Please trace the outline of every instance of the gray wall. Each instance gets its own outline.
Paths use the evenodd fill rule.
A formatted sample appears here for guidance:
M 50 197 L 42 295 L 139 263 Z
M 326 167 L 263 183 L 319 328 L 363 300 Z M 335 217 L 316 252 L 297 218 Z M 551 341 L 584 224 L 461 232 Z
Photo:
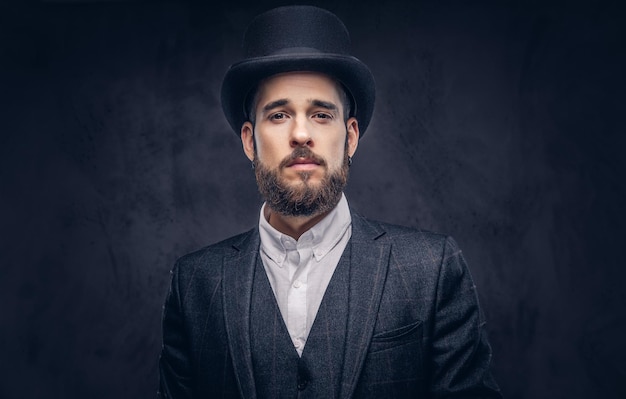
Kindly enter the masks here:
M 347 195 L 352 207 L 368 217 L 452 234 L 463 249 L 479 289 L 494 350 L 494 372 L 507 398 L 624 398 L 626 345 L 624 272 L 625 184 L 625 41 L 624 15 L 615 6 L 566 2 L 407 1 L 315 2 L 337 13 L 351 30 L 354 54 L 370 65 L 378 84 L 378 100 L 372 123 L 355 156 Z M 221 112 L 218 93 L 224 70 L 239 57 L 242 30 L 253 15 L 277 3 L 230 1 L 210 7 L 202 2 L 110 1 L 54 1 L 0 6 L 1 115 L 0 124 L 0 398 L 151 398 L 156 391 L 161 309 L 168 285 L 170 268 L 177 257 L 255 225 L 260 201 L 249 164 Z

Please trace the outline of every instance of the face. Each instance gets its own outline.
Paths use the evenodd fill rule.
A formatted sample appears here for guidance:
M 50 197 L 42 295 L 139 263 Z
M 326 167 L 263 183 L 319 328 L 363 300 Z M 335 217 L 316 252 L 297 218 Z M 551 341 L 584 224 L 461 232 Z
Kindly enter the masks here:
M 347 181 L 348 170 L 347 157 L 353 155 L 358 144 L 358 124 L 355 118 L 345 119 L 338 83 L 325 75 L 308 71 L 276 75 L 264 81 L 259 85 L 255 110 L 256 121 L 254 126 L 248 121 L 241 128 L 241 137 L 245 153 L 255 166 L 255 172 L 260 191 L 271 209 L 281 214 L 289 216 L 313 216 L 330 210 L 337 204 Z

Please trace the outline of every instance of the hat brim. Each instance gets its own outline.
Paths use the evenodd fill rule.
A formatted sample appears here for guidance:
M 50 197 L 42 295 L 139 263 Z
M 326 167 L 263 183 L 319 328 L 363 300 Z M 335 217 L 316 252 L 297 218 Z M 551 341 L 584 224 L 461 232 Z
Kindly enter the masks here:
M 354 101 L 356 108 L 352 110 L 352 116 L 356 117 L 359 124 L 360 138 L 364 135 L 372 116 L 375 99 L 375 82 L 372 74 L 368 67 L 356 57 L 344 55 L 326 54 L 289 54 L 287 55 L 275 55 L 248 59 L 231 66 L 224 78 L 221 90 L 221 101 L 224 114 L 235 133 L 239 135 L 241 127 L 246 120 L 245 101 L 250 91 L 263 79 L 280 73 L 300 71 L 310 71 L 323 73 L 334 78 L 346 87 Z

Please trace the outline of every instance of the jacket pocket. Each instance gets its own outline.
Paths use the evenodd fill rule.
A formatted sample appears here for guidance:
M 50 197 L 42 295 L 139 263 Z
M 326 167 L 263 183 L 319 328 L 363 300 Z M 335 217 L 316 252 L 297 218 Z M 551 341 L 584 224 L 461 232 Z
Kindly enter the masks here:
M 386 341 L 390 341 L 399 339 L 403 339 L 405 336 L 409 336 L 419 328 L 422 323 L 420 319 L 415 322 L 405 326 L 395 329 L 378 333 L 373 336 L 372 341 L 380 341 L 378 342 Z
M 374 333 L 371 341 L 354 397 L 381 398 L 398 398 L 421 397 L 424 391 L 424 384 L 427 374 L 423 365 L 424 325 L 423 321 L 415 321 L 401 327 Z
M 422 320 L 418 320 L 410 324 L 391 330 L 385 331 L 375 334 L 372 338 L 369 353 L 372 353 L 404 345 L 413 342 L 421 340 L 422 334 Z

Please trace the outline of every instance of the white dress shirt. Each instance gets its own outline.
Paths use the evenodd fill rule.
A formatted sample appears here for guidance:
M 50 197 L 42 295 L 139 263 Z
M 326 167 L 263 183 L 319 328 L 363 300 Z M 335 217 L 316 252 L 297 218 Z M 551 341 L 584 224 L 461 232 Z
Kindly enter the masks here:
M 291 237 L 280 232 L 271 226 L 264 216 L 265 204 L 260 208 L 259 229 L 261 244 L 261 258 L 279 307 L 295 348 L 301 357 L 308 336 L 326 289 L 342 254 L 351 236 L 351 219 L 350 210 L 344 194 L 339 203 L 330 213 L 302 235 L 297 241 Z

